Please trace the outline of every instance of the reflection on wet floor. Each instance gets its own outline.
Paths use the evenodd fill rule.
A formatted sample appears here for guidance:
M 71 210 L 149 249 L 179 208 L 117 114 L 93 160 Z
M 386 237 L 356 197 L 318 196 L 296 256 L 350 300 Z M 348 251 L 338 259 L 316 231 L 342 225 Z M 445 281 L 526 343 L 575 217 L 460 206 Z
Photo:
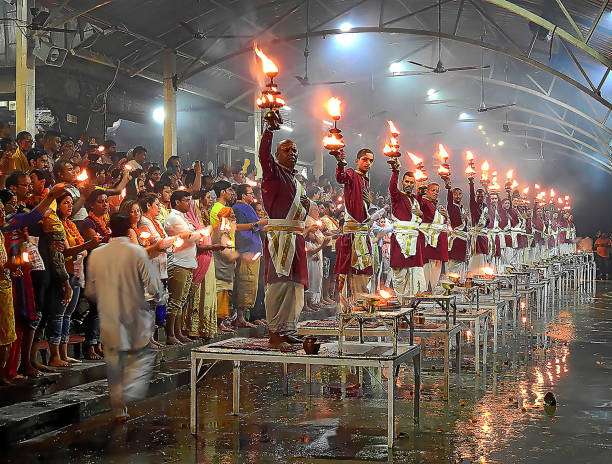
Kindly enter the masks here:
M 348 386 L 346 399 L 340 399 L 341 372 L 336 368 L 319 368 L 314 375 L 315 387 L 310 397 L 303 382 L 305 372 L 297 366 L 290 368 L 291 397 L 282 396 L 280 368 L 269 365 L 246 365 L 242 370 L 241 413 L 239 417 L 231 416 L 231 372 L 209 378 L 200 388 L 200 429 L 197 439 L 189 434 L 189 390 L 185 389 L 139 403 L 132 411 L 133 417 L 126 426 L 113 428 L 108 415 L 98 416 L 56 433 L 25 442 L 9 452 L 8 462 L 158 463 L 163 462 L 232 463 L 244 462 L 263 463 L 391 462 L 406 463 L 610 463 L 612 424 L 612 284 L 600 284 L 598 298 L 589 303 L 561 302 L 552 322 L 545 326 L 527 321 L 497 354 L 489 353 L 485 375 L 474 376 L 473 362 L 464 362 L 459 388 L 451 372 L 451 398 L 447 404 L 443 399 L 442 362 L 440 358 L 430 359 L 438 347 L 429 347 L 424 366 L 420 426 L 416 429 L 412 420 L 412 374 L 407 370 L 399 375 L 396 411 L 400 435 L 392 454 L 386 447 L 386 394 L 378 372 L 365 373 L 361 385 L 356 374 L 345 370 Z M 544 404 L 547 391 L 556 397 L 556 407 Z

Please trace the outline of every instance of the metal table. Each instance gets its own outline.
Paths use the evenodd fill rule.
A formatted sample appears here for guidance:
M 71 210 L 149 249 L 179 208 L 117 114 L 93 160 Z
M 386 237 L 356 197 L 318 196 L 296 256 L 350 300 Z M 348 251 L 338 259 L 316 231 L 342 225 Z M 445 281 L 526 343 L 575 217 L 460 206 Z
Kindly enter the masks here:
M 408 322 L 410 333 L 409 342 L 411 346 L 414 342 L 413 337 L 413 316 L 414 308 L 410 307 L 400 307 L 399 309 L 377 310 L 370 312 L 361 310 L 348 312 L 342 312 L 337 315 L 338 321 L 338 327 L 337 331 L 338 339 L 338 348 L 341 355 L 343 353 L 344 333 L 346 327 L 353 321 L 357 322 L 359 333 L 359 341 L 363 343 L 363 329 L 364 323 L 372 321 L 383 323 L 388 335 L 391 339 L 393 348 L 393 354 L 397 353 L 399 327 L 402 321 Z
M 307 355 L 301 350 L 297 352 L 287 352 L 230 348 L 223 346 L 231 343 L 234 346 L 243 341 L 246 347 L 253 339 L 235 338 L 195 348 L 191 352 L 191 376 L 190 429 L 192 434 L 197 435 L 198 403 L 197 384 L 204 377 L 210 368 L 200 376 L 199 372 L 204 362 L 211 359 L 215 363 L 221 361 L 233 361 L 233 381 L 232 386 L 233 414 L 239 414 L 240 392 L 240 374 L 241 362 L 279 363 L 283 365 L 285 387 L 287 387 L 287 364 L 304 364 L 306 368 L 306 381 L 311 382 L 311 365 L 366 367 L 387 368 L 389 373 L 387 381 L 387 440 L 389 449 L 393 446 L 396 435 L 395 428 L 395 385 L 400 366 L 412 362 L 414 373 L 413 419 L 417 425 L 419 421 L 420 391 L 420 346 L 401 345 L 395 354 L 390 344 L 354 343 L 348 342 L 344 343 L 344 353 L 340 355 L 337 342 L 322 344 L 319 354 Z
M 442 338 L 444 342 L 444 359 L 445 399 L 449 400 L 450 380 L 450 347 L 453 337 L 456 343 L 455 356 L 455 368 L 458 378 L 460 377 L 461 367 L 461 349 L 460 340 L 461 324 L 455 324 L 448 329 L 444 326 L 439 326 L 434 328 L 430 328 L 415 326 L 413 332 L 413 336 L 424 338 Z M 297 332 L 298 336 L 325 336 L 334 337 L 338 332 L 337 325 L 334 325 L 335 319 L 326 319 L 330 323 L 322 326 L 320 321 L 305 321 L 298 323 Z M 384 326 L 372 327 L 365 327 L 362 331 L 353 326 L 347 326 L 344 330 L 345 336 L 352 337 L 360 337 L 360 342 L 364 337 L 384 337 L 388 336 L 388 332 Z M 409 335 L 409 331 L 405 329 L 399 329 L 399 335 Z

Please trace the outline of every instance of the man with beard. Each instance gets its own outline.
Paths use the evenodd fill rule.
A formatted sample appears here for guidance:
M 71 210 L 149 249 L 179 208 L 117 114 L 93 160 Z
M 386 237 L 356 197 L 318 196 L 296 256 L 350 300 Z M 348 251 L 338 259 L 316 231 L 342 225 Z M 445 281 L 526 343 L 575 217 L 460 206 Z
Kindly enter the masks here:
M 219 221 L 218 214 L 221 209 L 225 207 L 232 207 L 236 200 L 236 194 L 232 186 L 229 181 L 219 180 L 213 185 L 213 189 L 218 200 L 213 205 L 210 212 L 210 221 L 213 228 Z
M 435 181 L 428 184 L 424 194 L 416 196 L 423 214 L 422 219 L 421 230 L 425 237 L 425 245 L 424 255 L 425 263 L 423 267 L 424 269 L 426 285 L 432 292 L 437 285 L 441 274 L 442 263 L 448 261 L 448 237 L 447 230 L 448 214 L 445 208 L 438 206 L 438 201 L 440 186 Z
M 463 191 L 459 188 L 452 188 L 449 177 L 446 179 L 447 199 L 447 209 L 451 231 L 449 235 L 449 261 L 446 267 L 446 273 L 451 272 L 465 276 L 466 271 L 467 249 L 468 240 L 467 225 L 468 221 L 467 214 L 462 205 L 462 197 Z
M 304 188 L 296 178 L 295 166 L 298 158 L 297 144 L 291 140 L 283 140 L 278 144 L 274 160 L 271 150 L 273 138 L 273 131 L 268 126 L 263 133 L 259 149 L 259 159 L 263 174 L 262 185 L 262 200 L 269 217 L 264 248 L 265 276 L 265 301 L 266 315 L 269 331 L 269 341 L 271 345 L 278 346 L 286 342 L 301 342 L 294 336 L 297 321 L 304 304 L 304 292 L 308 285 L 308 277 L 306 251 L 304 235 L 305 221 L 311 202 L 305 197 Z
M 335 273 L 344 276 L 345 283 L 339 287 L 346 289 L 346 295 L 351 297 L 358 293 L 368 293 L 368 285 L 373 272 L 371 245 L 368 235 L 370 228 L 371 218 L 368 212 L 371 204 L 371 194 L 367 175 L 374 161 L 373 151 L 364 148 L 358 151 L 356 159 L 356 169 L 345 169 L 344 154 L 339 155 L 336 170 L 336 179 L 338 183 L 343 184 L 344 190 L 345 215 L 342 235 L 336 243 L 336 256 Z
M 415 179 L 412 172 L 404 173 L 401 186 L 402 190 L 398 190 L 399 161 L 394 159 L 389 185 L 394 232 L 391 236 L 390 247 L 390 265 L 392 269 L 393 287 L 402 304 L 407 298 L 415 294 L 426 290 L 426 283 L 423 268 L 423 252 L 425 245 L 425 237 L 419 230 L 421 211 L 419 205 L 414 196 Z
M 500 266 L 502 262 L 502 250 L 506 247 L 505 236 L 503 232 L 507 219 L 500 205 L 499 196 L 497 192 L 490 192 L 487 198 L 487 207 L 489 219 L 488 219 L 490 226 L 489 231 L 490 253 L 490 262 L 495 265 L 496 268 Z

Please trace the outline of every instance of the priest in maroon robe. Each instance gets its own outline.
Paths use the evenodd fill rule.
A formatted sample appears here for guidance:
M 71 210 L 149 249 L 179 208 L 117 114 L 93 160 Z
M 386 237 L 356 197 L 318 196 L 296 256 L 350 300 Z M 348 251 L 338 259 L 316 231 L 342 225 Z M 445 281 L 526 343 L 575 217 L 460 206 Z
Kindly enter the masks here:
M 394 230 L 390 240 L 390 265 L 392 270 L 393 287 L 401 303 L 414 294 L 427 290 L 423 268 L 424 262 L 423 254 L 425 245 L 425 237 L 419 230 L 421 213 L 419 205 L 414 195 L 415 181 L 413 173 L 409 172 L 404 173 L 401 186 L 403 190 L 398 189 L 399 171 L 399 160 L 391 164 L 392 170 L 388 188 L 390 196 Z
M 467 270 L 471 273 L 477 273 L 488 263 L 489 247 L 488 229 L 489 223 L 488 216 L 488 212 L 485 200 L 485 191 L 481 188 L 475 189 L 473 176 L 468 178 L 470 195 L 469 201 L 471 222 L 469 231 L 470 237 L 470 258 Z
M 371 244 L 369 239 L 370 219 L 368 212 L 371 202 L 368 172 L 374 161 L 374 155 L 370 149 L 361 149 L 357 154 L 356 169 L 345 168 L 343 156 L 339 156 L 336 171 L 336 181 L 343 185 L 345 209 L 344 223 L 341 236 L 336 243 L 336 253 L 335 274 L 340 275 L 346 284 L 341 286 L 346 291 L 346 295 L 352 297 L 358 293 L 369 293 L 368 285 L 373 272 Z
M 467 215 L 462 204 L 462 197 L 463 191 L 459 188 L 452 188 L 449 178 L 446 183 L 447 195 L 447 209 L 449 221 L 451 229 L 449 236 L 449 260 L 446 268 L 446 272 L 456 273 L 464 277 L 466 273 L 467 249 L 468 242 L 467 221 Z
M 442 263 L 448 261 L 448 250 L 447 219 L 448 215 L 445 208 L 438 209 L 438 198 L 440 189 L 439 184 L 432 182 L 428 184 L 424 194 L 417 194 L 417 200 L 423 214 L 421 230 L 424 232 L 426 244 L 424 254 L 425 261 L 424 268 L 426 283 L 432 292 L 437 285 L 441 274 Z
M 296 329 L 296 324 L 304 304 L 304 292 L 308 285 L 307 262 L 304 235 L 304 224 L 310 204 L 304 193 L 304 189 L 295 176 L 295 166 L 299 155 L 295 142 L 288 140 L 281 141 L 277 146 L 275 160 L 271 152 L 273 133 L 268 127 L 263 134 L 259 149 L 259 160 L 263 171 L 262 188 L 263 205 L 270 219 L 266 228 L 266 237 L 264 249 L 265 275 L 265 299 L 266 315 L 271 345 L 278 345 L 284 342 L 298 342 L 293 335 Z

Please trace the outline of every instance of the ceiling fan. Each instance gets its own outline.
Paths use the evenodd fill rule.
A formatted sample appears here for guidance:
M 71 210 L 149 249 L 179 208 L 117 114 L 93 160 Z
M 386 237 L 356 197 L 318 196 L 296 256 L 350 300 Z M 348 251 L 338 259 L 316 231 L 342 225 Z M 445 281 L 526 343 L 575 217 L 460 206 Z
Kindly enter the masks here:
M 306 23 L 307 21 L 306 28 L 307 32 L 305 40 L 305 46 L 303 54 L 305 59 L 305 69 L 304 76 L 294 76 L 302 86 L 318 86 L 325 85 L 346 84 L 349 82 L 345 81 L 334 81 L 312 82 L 309 80 L 308 73 L 308 58 L 310 53 L 309 46 L 309 35 L 308 31 L 310 30 L 309 25 L 309 2 L 307 2 Z
M 397 72 L 388 74 L 388 77 L 400 77 L 414 75 L 424 75 L 432 73 L 438 74 L 442 74 L 447 72 L 473 70 L 485 68 L 489 68 L 491 66 L 482 64 L 479 66 L 445 67 L 442 61 L 441 56 L 441 0 L 438 0 L 437 8 L 438 10 L 438 35 L 437 39 L 438 51 L 438 61 L 435 67 L 429 66 L 415 61 L 407 60 L 408 63 L 427 69 L 429 71 L 413 71 Z
M 201 40 L 206 38 L 206 34 L 192 27 L 188 22 L 184 21 L 180 21 L 179 24 L 181 26 L 188 32 L 192 35 L 194 39 Z

